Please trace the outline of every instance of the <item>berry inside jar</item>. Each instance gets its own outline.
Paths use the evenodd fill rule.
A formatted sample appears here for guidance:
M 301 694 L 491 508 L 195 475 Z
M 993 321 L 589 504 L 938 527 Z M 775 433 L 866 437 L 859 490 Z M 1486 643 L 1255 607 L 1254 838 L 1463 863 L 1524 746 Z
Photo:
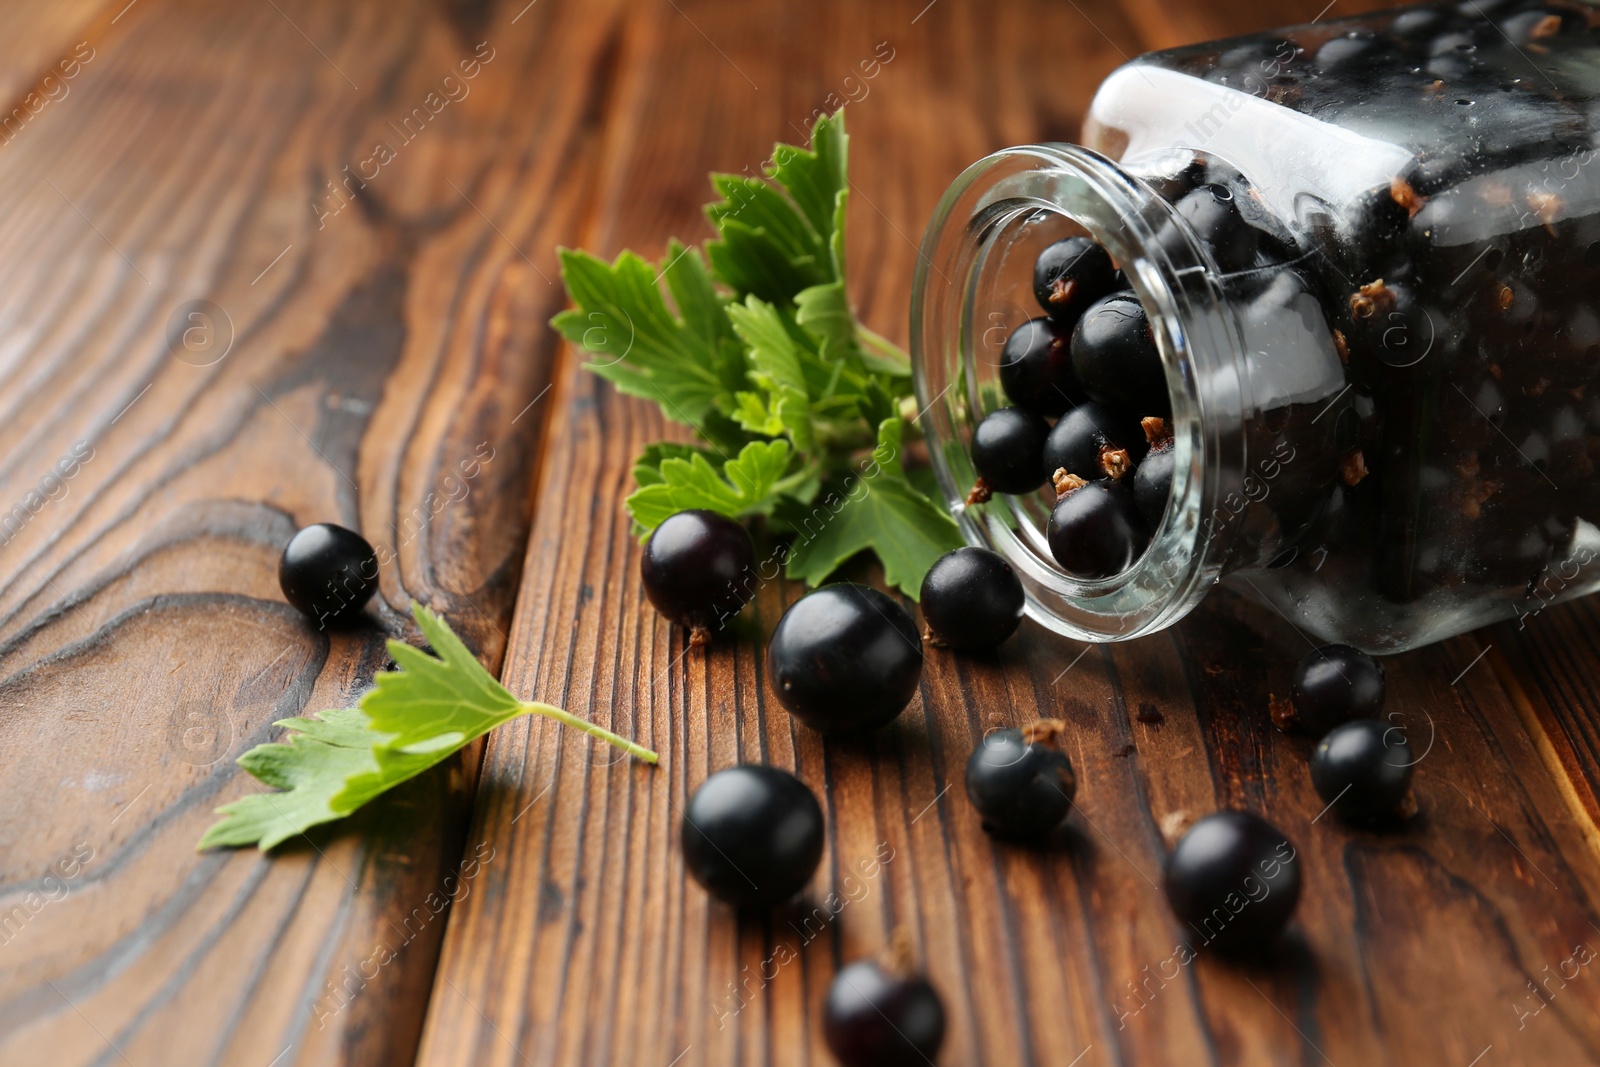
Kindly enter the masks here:
M 1600 9 L 1587 4 L 1512 2 L 1414 7 L 1154 54 L 1121 67 L 1099 89 L 1080 146 L 1014 148 L 977 163 L 953 185 L 928 231 L 913 304 L 913 343 L 934 466 L 970 540 L 1000 550 L 1022 573 L 1032 616 L 1070 635 L 1107 641 L 1146 634 L 1178 619 L 1219 582 L 1272 605 L 1309 634 L 1376 652 L 1398 651 L 1600 587 L 1600 499 L 1593 474 L 1600 441 L 1600 123 Z

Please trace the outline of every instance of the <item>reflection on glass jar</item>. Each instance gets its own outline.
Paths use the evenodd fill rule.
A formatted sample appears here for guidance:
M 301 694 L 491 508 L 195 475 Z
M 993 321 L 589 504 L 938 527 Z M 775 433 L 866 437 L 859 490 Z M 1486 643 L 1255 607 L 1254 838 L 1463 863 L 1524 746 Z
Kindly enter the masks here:
M 1031 615 L 1050 628 L 1084 639 L 1119 641 L 1177 621 L 1219 582 L 1272 605 L 1306 633 L 1380 652 L 1413 647 L 1600 588 L 1600 169 L 1600 9 L 1587 4 L 1472 1 L 1365 16 L 1144 56 L 1112 73 L 1095 95 L 1081 145 L 1012 148 L 975 163 L 947 191 L 925 237 L 912 307 L 918 396 L 939 482 L 970 540 L 1001 550 L 1025 577 Z M 1130 567 L 1108 577 L 1073 577 L 1055 559 L 1046 534 L 1055 488 L 967 504 L 977 478 L 968 446 L 984 414 L 1016 402 L 1012 336 L 1049 312 L 1078 369 L 1062 419 L 1088 403 L 1135 422 L 1158 414 L 1171 438 L 1171 492 L 1147 519 L 1148 547 Z M 1100 305 L 1062 310 L 1062 284 L 1035 293 L 1038 257 L 1069 236 L 1103 245 L 1131 293 L 1108 297 L 1141 307 L 1165 372 L 1165 396 L 1140 383 L 1136 357 L 1098 351 L 1085 323 Z M 1137 442 L 1130 457 L 1078 475 L 1117 488 L 1165 448 Z

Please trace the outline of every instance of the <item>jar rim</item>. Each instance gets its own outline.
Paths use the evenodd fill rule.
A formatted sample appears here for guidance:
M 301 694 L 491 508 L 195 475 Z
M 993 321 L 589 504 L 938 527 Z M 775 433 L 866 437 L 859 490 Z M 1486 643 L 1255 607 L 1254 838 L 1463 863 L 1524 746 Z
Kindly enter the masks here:
M 935 477 L 968 542 L 997 551 L 1017 568 L 1027 595 L 1026 613 L 1047 628 L 1083 641 L 1124 641 L 1160 630 L 1186 615 L 1220 578 L 1243 499 L 1230 506 L 1244 469 L 1244 413 L 1250 409 L 1249 382 L 1241 364 L 1242 337 L 1231 307 L 1215 283 L 1216 266 L 1186 222 L 1144 182 L 1097 152 L 1076 145 L 1052 144 L 1007 148 L 970 165 L 947 190 L 925 231 L 912 290 L 911 327 L 914 388 Z M 1013 498 L 999 498 L 977 509 L 964 504 L 972 479 L 966 448 L 973 412 L 983 410 L 974 356 L 982 278 L 988 256 L 1012 226 L 1041 212 L 1064 216 L 1107 248 L 1144 305 L 1167 377 L 1175 453 L 1173 485 L 1165 516 L 1134 566 L 1111 578 L 1089 581 L 1070 578 L 1055 563 Z

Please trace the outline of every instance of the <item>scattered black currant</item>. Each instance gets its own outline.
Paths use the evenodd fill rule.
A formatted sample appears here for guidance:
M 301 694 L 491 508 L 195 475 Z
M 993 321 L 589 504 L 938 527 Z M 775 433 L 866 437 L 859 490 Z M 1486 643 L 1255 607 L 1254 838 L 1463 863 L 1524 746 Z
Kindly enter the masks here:
M 1084 580 L 1108 578 L 1126 571 L 1137 559 L 1147 544 L 1148 534 L 1138 513 L 1132 493 L 1123 486 L 1104 480 L 1075 485 L 1071 475 L 1057 481 L 1065 489 L 1052 511 L 1047 528 L 1047 541 L 1054 558 L 1070 576 Z
M 332 523 L 318 523 L 300 529 L 284 548 L 279 565 L 280 586 L 288 602 L 319 625 L 345 626 L 355 621 L 378 587 L 378 561 L 373 547 L 358 533 Z
M 1050 426 L 1042 417 L 1013 406 L 990 412 L 975 428 L 971 448 L 972 459 L 981 479 L 968 498 L 968 503 L 983 503 L 994 492 L 1020 494 L 1033 491 L 1044 483 L 1043 448 Z
M 1312 650 L 1298 664 L 1294 673 L 1292 690 L 1293 720 L 1295 725 L 1314 734 L 1322 734 L 1351 719 L 1379 717 L 1384 703 L 1385 687 L 1383 668 L 1374 658 L 1350 646 L 1335 644 Z
M 1118 292 L 1104 298 L 1085 311 L 1074 332 L 1071 346 L 1073 367 L 1079 381 L 1091 396 L 1127 410 L 1164 416 L 1170 409 L 1165 373 L 1146 313 L 1133 292 Z
M 965 775 L 966 790 L 974 807 L 978 810 L 985 830 L 994 836 L 1017 841 L 1042 842 L 1063 823 L 1071 809 L 1076 786 L 1075 773 L 1061 743 L 1066 723 L 1055 719 L 1042 719 L 1023 729 L 1008 728 L 987 734 L 968 759 Z
M 665 618 L 691 629 L 691 645 L 698 646 L 708 643 L 714 629 L 739 612 L 748 598 L 755 567 L 755 549 L 749 534 L 739 522 L 718 513 L 699 509 L 675 513 L 657 526 L 645 544 L 641 565 L 642 584 L 647 598 Z
M 1025 600 L 1022 583 L 1013 567 L 997 553 L 981 547 L 969 546 L 950 551 L 938 559 L 928 571 L 920 588 L 920 603 L 927 630 L 925 636 L 930 644 L 961 650 L 991 648 L 1007 640 L 1021 624 Z
M 1195 934 L 1225 953 L 1265 944 L 1280 932 L 1291 916 L 1302 890 L 1296 851 L 1283 833 L 1258 816 L 1242 811 L 1219 811 L 1203 817 L 1194 823 L 1175 845 L 1165 861 L 1165 891 L 1172 910 L 1186 926 L 1185 935 Z
M 1120 287 L 1118 271 L 1104 247 L 1087 237 L 1075 236 L 1056 241 L 1042 252 L 1035 263 L 1033 277 L 1034 293 L 1040 305 L 1055 319 L 1069 329 L 1090 304 Z
M 874 589 L 848 582 L 821 587 L 794 603 L 780 619 L 769 644 L 766 666 L 778 699 L 789 712 L 815 730 L 825 734 L 867 731 L 883 726 L 899 714 L 917 691 L 923 660 L 921 641 L 913 619 L 897 601 Z
M 682 816 L 681 837 L 686 867 L 695 880 L 712 895 L 736 907 L 770 907 L 797 895 L 815 872 L 824 848 L 824 815 L 812 791 L 794 775 L 777 768 L 754 764 L 734 766 L 711 775 L 691 796 Z
M 1060 468 L 1089 481 L 1105 476 L 1119 481 L 1145 456 L 1146 440 L 1138 420 L 1122 415 L 1118 410 L 1098 401 L 1086 401 L 1065 414 L 1051 429 L 1043 448 L 1043 470 L 1050 475 Z
M 899 930 L 882 960 L 861 960 L 842 968 L 831 984 L 824 1005 L 823 1030 L 828 1048 L 844 1067 L 925 1067 L 935 1061 L 944 1036 L 945 1020 L 941 1000 L 929 981 L 914 970 L 908 941 Z
M 1041 317 L 1026 322 L 1008 337 L 1002 353 L 999 375 L 1005 395 L 1018 407 L 1037 415 L 1054 417 L 1085 398 L 1073 372 L 1070 351 L 1070 328 L 1059 325 L 1050 318 Z
M 1340 816 L 1353 821 L 1367 821 L 1398 813 L 1407 799 L 1416 760 L 1401 728 L 1378 719 L 1356 719 L 1337 726 L 1319 742 L 1311 758 L 1310 771 L 1313 784 L 1319 794 Z

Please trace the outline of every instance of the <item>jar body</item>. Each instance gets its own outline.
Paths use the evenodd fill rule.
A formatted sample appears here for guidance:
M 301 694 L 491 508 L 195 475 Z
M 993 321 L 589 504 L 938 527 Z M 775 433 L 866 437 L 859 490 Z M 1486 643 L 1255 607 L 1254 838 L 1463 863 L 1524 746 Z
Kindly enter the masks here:
M 978 164 L 954 186 L 929 232 L 913 305 L 913 336 L 935 467 L 968 535 L 1025 565 L 1031 615 L 1054 628 L 1085 639 L 1125 639 L 1172 623 L 1219 581 L 1270 604 L 1308 635 L 1380 652 L 1408 648 L 1600 588 L 1600 80 L 1600 10 L 1584 4 L 1476 4 L 1407 9 L 1154 54 L 1119 68 L 1098 91 L 1079 147 L 1018 149 Z M 993 385 L 995 341 L 1033 314 L 1022 268 L 1049 241 L 1085 232 L 1111 249 L 1146 307 L 1166 365 L 1178 454 L 1172 501 L 1144 559 L 1126 576 L 1090 584 L 1056 574 L 1034 531 L 1053 494 L 962 509 L 970 468 L 959 452 L 977 416 L 1000 403 Z M 1195 196 L 1231 199 L 1229 227 L 1208 230 Z

